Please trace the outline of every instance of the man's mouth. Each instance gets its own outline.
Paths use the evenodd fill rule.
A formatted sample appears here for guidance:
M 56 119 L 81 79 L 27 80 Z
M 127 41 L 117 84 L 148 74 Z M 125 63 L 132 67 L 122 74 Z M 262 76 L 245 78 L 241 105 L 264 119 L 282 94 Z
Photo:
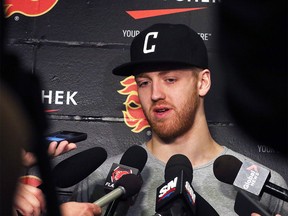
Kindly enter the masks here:
M 155 106 L 153 109 L 153 113 L 158 117 L 162 117 L 160 118 L 166 117 L 171 110 L 172 109 L 167 106 L 163 106 L 163 105 L 161 106 L 157 105 L 159 106 Z
M 160 109 L 155 109 L 155 112 L 158 113 L 163 113 L 169 110 L 168 108 L 162 108 Z

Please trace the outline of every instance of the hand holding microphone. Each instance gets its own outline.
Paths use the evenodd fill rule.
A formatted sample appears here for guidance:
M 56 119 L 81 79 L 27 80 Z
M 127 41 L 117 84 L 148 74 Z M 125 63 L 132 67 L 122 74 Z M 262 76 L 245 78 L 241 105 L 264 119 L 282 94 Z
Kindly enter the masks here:
M 89 216 L 87 215 L 96 216 L 100 216 L 102 211 L 101 212 L 101 208 L 92 203 L 73 202 L 68 202 L 61 205 L 60 208 L 62 215 L 63 216 Z

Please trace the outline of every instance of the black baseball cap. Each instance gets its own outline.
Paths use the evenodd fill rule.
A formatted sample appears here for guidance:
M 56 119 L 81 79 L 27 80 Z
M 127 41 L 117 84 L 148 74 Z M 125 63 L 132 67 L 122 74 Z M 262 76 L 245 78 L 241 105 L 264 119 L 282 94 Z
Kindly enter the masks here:
M 131 61 L 123 64 L 113 69 L 113 74 L 121 76 L 127 76 L 134 75 L 137 73 L 160 70 L 179 69 L 193 67 L 208 68 L 208 59 L 207 50 L 203 40 L 196 32 L 186 25 L 182 24 L 175 24 L 161 23 L 159 24 L 155 24 L 140 32 L 133 40 L 130 49 L 130 57 Z

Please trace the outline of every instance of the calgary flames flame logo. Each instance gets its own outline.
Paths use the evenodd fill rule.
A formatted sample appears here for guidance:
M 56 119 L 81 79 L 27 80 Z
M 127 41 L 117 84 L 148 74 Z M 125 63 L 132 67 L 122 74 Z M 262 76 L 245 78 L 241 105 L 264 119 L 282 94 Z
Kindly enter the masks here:
M 26 16 L 33 17 L 40 16 L 50 11 L 55 5 L 58 1 L 59 0 L 5 0 L 5 4 L 4 5 L 6 17 L 9 17 L 15 13 L 19 13 L 24 15 Z
M 136 83 L 133 75 L 128 77 L 119 83 L 124 87 L 123 89 L 118 91 L 118 93 L 124 95 L 128 95 L 125 102 L 123 104 L 125 105 L 126 109 L 125 111 L 122 111 L 125 123 L 128 126 L 133 129 L 131 131 L 135 133 L 138 133 L 142 131 L 146 128 L 150 127 L 145 117 L 139 101 Z

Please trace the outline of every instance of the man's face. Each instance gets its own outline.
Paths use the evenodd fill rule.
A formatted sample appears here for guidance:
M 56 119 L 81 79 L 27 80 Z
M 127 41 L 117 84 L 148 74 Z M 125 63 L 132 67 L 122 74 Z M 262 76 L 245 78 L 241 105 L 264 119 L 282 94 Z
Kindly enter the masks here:
M 136 76 L 136 81 L 138 88 L 138 93 L 142 108 L 147 119 L 154 132 L 161 138 L 166 140 L 170 140 L 179 136 L 188 131 L 192 127 L 199 102 L 197 87 L 197 79 L 190 68 L 184 70 L 162 71 L 142 73 Z

